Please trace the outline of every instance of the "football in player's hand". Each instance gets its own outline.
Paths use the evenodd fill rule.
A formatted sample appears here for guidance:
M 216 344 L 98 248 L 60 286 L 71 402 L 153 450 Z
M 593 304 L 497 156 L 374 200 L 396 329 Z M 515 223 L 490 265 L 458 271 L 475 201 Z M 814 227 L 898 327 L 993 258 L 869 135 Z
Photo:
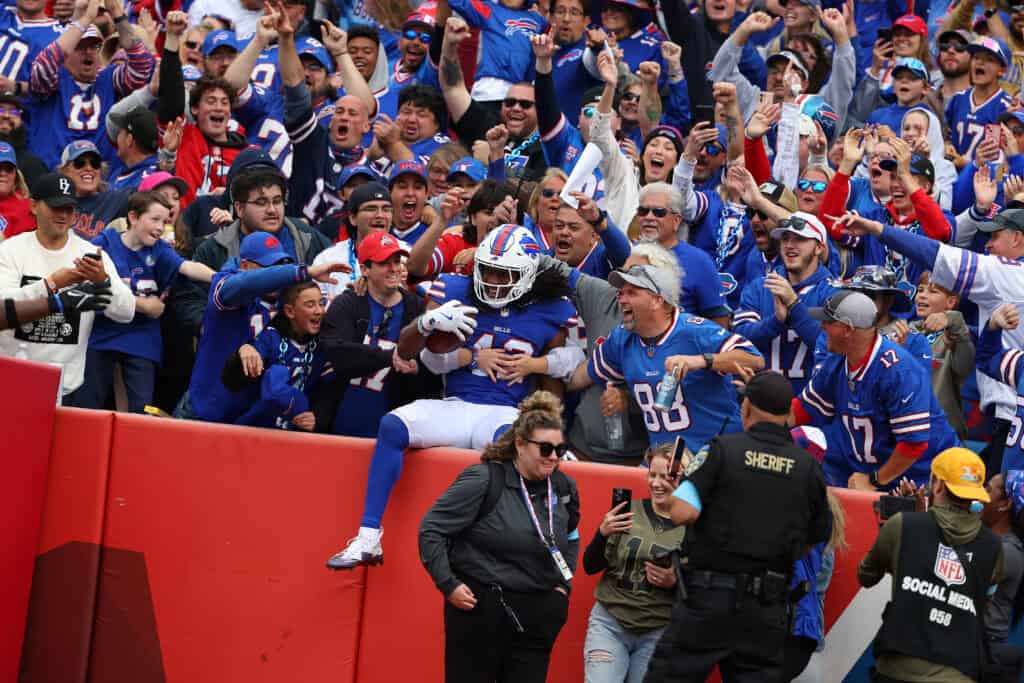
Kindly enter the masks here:
M 426 338 L 426 346 L 429 351 L 438 354 L 444 354 L 452 351 L 459 347 L 463 343 L 456 334 L 449 332 L 435 331 Z

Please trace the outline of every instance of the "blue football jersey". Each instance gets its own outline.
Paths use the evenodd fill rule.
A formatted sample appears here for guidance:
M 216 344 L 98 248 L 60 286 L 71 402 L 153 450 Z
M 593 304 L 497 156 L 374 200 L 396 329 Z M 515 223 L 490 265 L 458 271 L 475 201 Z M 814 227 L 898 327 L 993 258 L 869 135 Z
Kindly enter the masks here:
M 1016 401 L 1017 405 L 1016 415 L 1012 422 L 1005 446 L 1001 471 L 1024 469 L 1024 439 L 1021 434 L 1024 430 L 1024 352 L 1019 349 L 1008 349 L 1003 347 L 1002 330 L 992 331 L 986 325 L 978 341 L 977 350 L 978 367 L 986 375 L 1006 384 L 1017 391 Z
M 101 247 L 110 257 L 117 269 L 118 276 L 128 285 L 135 296 L 165 296 L 185 260 L 166 242 L 160 239 L 152 246 L 133 251 L 124 245 L 119 232 L 110 227 L 91 241 Z M 118 323 L 104 316 L 96 316 L 89 341 L 89 349 L 117 351 L 160 363 L 162 358 L 162 339 L 159 319 L 149 317 L 138 311 L 130 323 Z
M 399 239 L 410 247 L 415 244 L 422 235 L 426 232 L 429 227 L 427 223 L 421 221 L 405 231 L 399 231 L 394 225 L 390 230 L 391 234 Z
M 284 124 L 284 109 L 283 100 L 278 91 L 273 91 L 257 85 L 250 85 L 239 97 L 235 108 L 232 113 L 232 117 L 245 128 L 246 138 L 249 144 L 260 147 L 265 150 L 287 177 L 292 175 L 293 153 L 291 141 Z
M 23 20 L 18 17 L 15 6 L 0 8 L 0 77 L 27 83 L 30 79 L 31 65 L 37 55 L 48 45 L 56 40 L 63 33 L 63 27 L 55 19 Z
M 651 446 L 666 442 L 681 436 L 692 451 L 696 452 L 717 434 L 741 431 L 739 406 L 729 377 L 710 370 L 690 371 L 679 384 L 671 410 L 661 411 L 655 409 L 654 403 L 665 368 L 666 359 L 673 355 L 697 355 L 741 349 L 753 355 L 761 356 L 752 343 L 710 321 L 677 310 L 667 331 L 651 345 L 646 344 L 640 336 L 618 325 L 604 342 L 599 341 L 588 364 L 588 373 L 593 381 L 601 383 L 627 383 L 643 414 Z
M 250 271 L 240 271 L 237 259 L 232 259 L 212 279 L 189 390 L 193 410 L 201 420 L 219 422 L 234 422 L 253 400 L 252 392 L 230 393 L 220 380 L 226 359 L 243 344 L 251 341 L 266 327 L 276 310 L 276 300 L 263 298 L 297 281 L 301 270 L 296 266 L 276 266 Z
M 1000 115 L 1011 107 L 1011 97 L 1003 89 L 998 89 L 990 98 L 980 105 L 975 106 L 972 101 L 973 88 L 969 88 L 954 95 L 946 106 L 945 114 L 950 130 L 951 140 L 958 154 L 973 159 L 975 148 L 984 137 L 985 125 L 998 123 Z
M 337 412 L 332 429 L 332 433 L 349 436 L 376 438 L 381 418 L 390 411 L 389 391 L 390 381 L 393 376 L 393 366 L 389 365 L 370 375 L 351 379 Z M 404 300 L 390 308 L 390 317 L 387 326 L 382 328 L 386 308 L 370 297 L 370 320 L 363 344 L 390 351 L 396 348 L 401 330 L 401 322 L 404 310 Z
M 497 311 L 482 304 L 476 317 L 477 325 L 471 337 L 465 342 L 465 346 L 473 349 L 502 348 L 511 353 L 526 353 L 533 357 L 540 357 L 553 339 L 575 323 L 576 309 L 567 299 L 558 298 L 532 302 L 523 306 L 512 305 Z M 446 375 L 446 394 L 473 403 L 492 405 L 516 406 L 533 390 L 533 383 L 529 381 L 512 384 L 502 380 L 493 383 L 483 370 L 462 367 Z M 472 295 L 473 279 L 467 276 L 444 274 L 432 283 L 428 294 L 429 300 L 442 304 L 454 300 L 477 306 Z
M 450 0 L 451 9 L 463 17 L 470 26 L 480 29 L 480 42 L 479 61 L 475 76 L 477 80 L 487 77 L 499 79 L 513 83 L 534 81 L 535 73 L 531 37 L 545 32 L 548 22 L 534 10 L 513 10 L 488 0 Z
M 823 306 L 825 301 L 837 290 L 828 283 L 832 275 L 826 267 L 820 266 L 810 277 L 794 286 L 799 303 L 792 308 L 785 322 L 780 322 L 775 314 L 774 297 L 764 285 L 765 278 L 761 277 L 751 281 L 743 290 L 740 307 L 733 319 L 733 329 L 751 341 L 766 358 L 765 369 L 780 372 L 791 381 L 795 395 L 801 391 L 813 373 L 815 356 L 814 351 L 821 332 L 820 324 L 809 316 L 808 308 Z M 784 269 L 779 274 L 785 277 Z
M 583 64 L 583 56 L 586 45 L 585 40 L 581 38 L 576 44 L 559 46 L 558 50 L 553 57 L 552 76 L 554 80 L 560 109 L 569 120 L 574 120 L 579 114 L 581 101 L 583 94 L 587 89 L 602 84 L 590 74 Z
M 414 155 L 413 159 L 422 164 L 426 168 L 433 153 L 438 147 L 451 141 L 449 137 L 440 132 L 434 135 L 411 144 L 405 143 Z M 383 178 L 389 177 L 394 162 L 383 155 L 370 164 L 371 168 Z
M 709 255 L 719 276 L 722 294 L 731 306 L 739 305 L 740 292 L 738 283 L 744 279 L 747 257 L 755 243 L 744 208 L 734 204 L 723 202 L 716 190 L 700 190 L 694 193 L 697 201 L 697 211 L 691 225 L 690 240 L 697 247 Z
M 272 45 L 261 52 L 258 56 L 250 77 L 251 83 L 274 93 L 281 93 L 282 85 L 278 64 L 278 45 Z
M 710 257 L 702 250 L 685 242 L 679 242 L 671 249 L 683 271 L 679 305 L 681 309 L 693 315 L 705 317 L 717 317 L 727 315 L 730 311 L 725 299 L 721 275 Z
M 800 394 L 800 402 L 817 426 L 835 422 L 823 465 L 830 484 L 844 486 L 852 472 L 873 472 L 887 461 L 899 441 L 911 443 L 928 442 L 928 449 L 905 473 L 906 477 L 918 483 L 927 483 L 932 459 L 943 450 L 958 445 L 958 440 L 948 423 L 931 387 L 930 372 L 903 347 L 879 334 L 866 362 L 851 372 L 844 354 L 828 354 Z
M 34 99 L 29 131 L 33 151 L 48 168 L 55 168 L 59 163 L 61 154 L 66 146 L 75 140 L 89 140 L 97 146 L 103 159 L 112 162 L 117 158 L 116 152 L 108 138 L 104 122 L 105 115 L 118 100 L 114 85 L 115 64 L 100 71 L 95 82 L 84 86 L 75 81 L 68 70 L 62 67 L 59 71 L 57 93 L 43 101 Z

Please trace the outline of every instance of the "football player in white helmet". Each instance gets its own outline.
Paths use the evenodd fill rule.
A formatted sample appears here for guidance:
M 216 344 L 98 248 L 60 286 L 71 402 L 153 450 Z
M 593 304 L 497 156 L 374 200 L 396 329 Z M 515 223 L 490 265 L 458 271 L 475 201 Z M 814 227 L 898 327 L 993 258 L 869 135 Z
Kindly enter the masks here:
M 445 273 L 429 286 L 427 311 L 402 331 L 397 350 L 404 359 L 418 356 L 427 368 L 446 376 L 446 400 L 421 399 L 393 410 L 382 418 L 369 473 L 363 516 L 358 534 L 345 548 L 327 561 L 329 569 L 349 569 L 362 564 L 377 564 L 383 559 L 381 521 L 390 492 L 400 474 L 404 449 L 442 446 L 481 449 L 516 420 L 518 404 L 533 390 L 533 378 L 521 370 L 527 360 L 539 364 L 550 377 L 566 377 L 584 356 L 578 348 L 564 346 L 567 329 L 576 324 L 576 310 L 564 296 L 540 297 L 533 290 L 541 248 L 527 228 L 507 223 L 494 229 L 476 249 L 473 277 Z M 426 337 L 446 332 L 454 347 L 450 349 Z M 562 384 L 553 380 L 546 388 Z

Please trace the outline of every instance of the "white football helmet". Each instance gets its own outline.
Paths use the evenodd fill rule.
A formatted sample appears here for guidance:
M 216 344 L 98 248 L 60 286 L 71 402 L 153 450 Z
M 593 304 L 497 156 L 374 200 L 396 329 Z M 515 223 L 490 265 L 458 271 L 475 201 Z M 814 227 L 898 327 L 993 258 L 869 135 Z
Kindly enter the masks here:
M 480 301 L 494 308 L 502 308 L 530 293 L 536 276 L 541 248 L 533 236 L 526 228 L 513 224 L 504 224 L 491 231 L 477 247 L 474 259 L 474 291 Z

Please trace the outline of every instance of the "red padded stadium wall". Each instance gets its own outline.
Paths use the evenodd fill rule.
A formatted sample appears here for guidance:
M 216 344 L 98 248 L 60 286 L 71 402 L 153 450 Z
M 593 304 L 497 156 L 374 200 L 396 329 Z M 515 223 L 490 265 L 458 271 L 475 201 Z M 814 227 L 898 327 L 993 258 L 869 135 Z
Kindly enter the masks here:
M 56 399 L 61 373 L 54 366 L 0 357 L 0 387 L 0 424 L 2 428 L 0 455 L 0 542 L 4 550 L 0 553 L 0 651 L 0 681 L 14 681 L 18 670 L 43 507 Z

